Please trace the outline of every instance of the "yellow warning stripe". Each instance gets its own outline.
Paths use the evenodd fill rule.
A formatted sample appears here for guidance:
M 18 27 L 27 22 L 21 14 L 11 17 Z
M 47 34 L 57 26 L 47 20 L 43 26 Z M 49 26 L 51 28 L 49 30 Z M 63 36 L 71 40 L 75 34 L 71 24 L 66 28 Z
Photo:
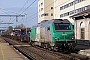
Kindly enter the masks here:
M 2 46 L 0 44 L 0 48 L 2 55 L 2 60 L 5 60 L 4 55 L 4 53 L 2 49 Z

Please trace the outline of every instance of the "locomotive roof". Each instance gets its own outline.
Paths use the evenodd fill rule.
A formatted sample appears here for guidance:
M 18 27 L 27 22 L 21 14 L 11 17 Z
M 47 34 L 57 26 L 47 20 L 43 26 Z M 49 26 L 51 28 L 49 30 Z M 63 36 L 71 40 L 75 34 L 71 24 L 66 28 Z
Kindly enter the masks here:
M 50 23 L 70 23 L 70 21 L 66 19 L 53 19 L 46 22 Z
M 54 19 L 50 20 L 45 20 L 40 23 L 39 23 L 35 26 L 32 27 L 38 27 L 49 26 L 50 24 L 57 23 L 70 23 L 70 21 L 66 19 Z

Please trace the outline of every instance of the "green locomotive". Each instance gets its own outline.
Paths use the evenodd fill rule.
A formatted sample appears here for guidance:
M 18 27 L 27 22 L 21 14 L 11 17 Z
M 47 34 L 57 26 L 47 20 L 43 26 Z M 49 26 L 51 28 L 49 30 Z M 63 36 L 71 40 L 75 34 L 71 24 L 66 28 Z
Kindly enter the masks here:
M 51 50 L 51 49 L 55 50 L 64 49 L 73 49 L 75 46 L 74 31 L 72 23 L 71 23 L 66 19 L 53 19 L 51 20 L 45 20 L 35 26 L 34 25 L 31 29 L 30 36 L 30 43 L 33 45 L 37 45 L 42 47 L 47 48 Z

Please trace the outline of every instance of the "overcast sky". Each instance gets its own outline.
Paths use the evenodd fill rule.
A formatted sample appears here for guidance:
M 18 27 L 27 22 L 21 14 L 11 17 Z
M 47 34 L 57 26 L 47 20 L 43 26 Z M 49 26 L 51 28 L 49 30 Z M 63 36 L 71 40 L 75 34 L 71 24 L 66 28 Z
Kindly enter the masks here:
M 0 0 L 0 15 L 15 15 L 15 14 L 21 14 L 22 13 L 22 16 L 24 13 L 25 17 L 20 17 L 18 18 L 18 22 L 16 22 L 15 17 L 0 17 L 0 23 L 6 23 L 7 22 L 15 23 L 11 25 L 8 25 L 7 24 L 5 25 L 5 24 L 0 24 L 0 27 L 8 27 L 8 26 L 12 26 L 15 27 L 16 25 L 19 25 L 19 24 L 24 24 L 26 27 L 30 27 L 34 25 L 37 24 L 37 19 L 38 17 L 36 17 L 38 15 L 36 14 L 38 10 L 36 9 L 39 8 L 37 7 L 38 6 L 38 0 L 37 1 L 35 1 L 35 3 L 32 5 L 27 10 L 25 10 L 29 5 L 32 4 L 33 1 L 35 0 Z M 35 17 L 34 19 L 31 18 Z M 26 2 L 27 2 L 27 3 Z M 25 4 L 26 3 L 26 4 Z M 23 8 L 22 8 L 23 7 Z M 22 8 L 22 9 L 21 8 Z M 25 11 L 24 11 L 25 10 Z M 23 11 L 24 11 L 24 12 Z M 23 13 L 22 13 L 23 12 Z M 34 15 L 33 14 L 34 14 Z M 33 16 L 32 16 L 33 15 Z M 1 29 L 1 28 L 0 29 Z

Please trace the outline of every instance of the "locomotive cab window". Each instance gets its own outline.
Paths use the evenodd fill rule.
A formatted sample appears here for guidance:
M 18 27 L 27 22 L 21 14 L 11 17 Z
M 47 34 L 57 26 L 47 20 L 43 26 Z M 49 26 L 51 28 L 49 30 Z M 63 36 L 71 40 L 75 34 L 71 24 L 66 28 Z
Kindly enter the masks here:
M 55 23 L 55 30 L 58 31 L 70 31 L 71 29 L 70 28 L 70 24 L 63 24 Z

